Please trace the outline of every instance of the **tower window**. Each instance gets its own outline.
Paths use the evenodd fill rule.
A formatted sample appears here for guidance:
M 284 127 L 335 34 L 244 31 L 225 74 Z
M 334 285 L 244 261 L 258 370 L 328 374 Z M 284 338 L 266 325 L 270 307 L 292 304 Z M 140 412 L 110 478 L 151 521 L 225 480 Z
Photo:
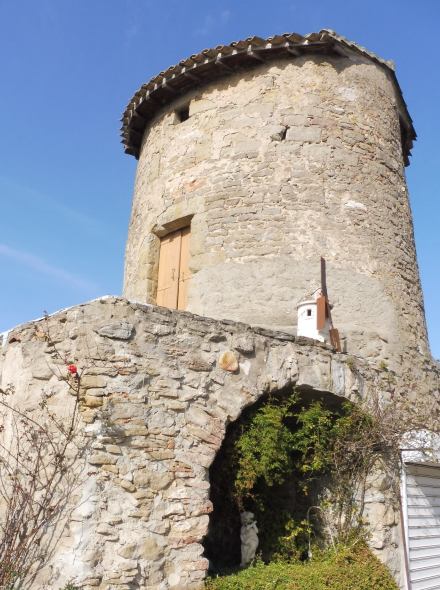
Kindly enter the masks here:
M 189 270 L 189 255 L 190 225 L 168 234 L 161 239 L 160 246 L 159 265 L 157 295 L 157 304 L 172 309 L 185 309 L 187 302 L 187 294 L 189 283 L 191 276 Z
M 182 122 L 186 121 L 189 117 L 189 103 L 178 109 L 175 111 L 176 119 L 177 122 Z
M 311 317 L 312 315 L 312 311 L 311 309 L 307 309 L 307 317 Z

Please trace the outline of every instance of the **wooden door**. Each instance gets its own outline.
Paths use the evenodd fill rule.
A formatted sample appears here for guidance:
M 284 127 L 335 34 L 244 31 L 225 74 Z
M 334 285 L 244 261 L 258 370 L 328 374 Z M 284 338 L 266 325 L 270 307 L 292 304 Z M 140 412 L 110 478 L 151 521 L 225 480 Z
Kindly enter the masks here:
M 185 309 L 187 301 L 187 295 L 188 283 L 191 276 L 189 272 L 189 249 L 190 227 L 186 227 L 166 235 L 161 241 L 160 248 L 158 280 L 157 299 L 157 304 L 166 307 L 173 309 Z
M 182 310 L 186 309 L 187 301 L 187 294 L 189 282 L 191 276 L 189 270 L 189 249 L 190 231 L 190 227 L 186 227 L 181 230 L 181 246 L 180 253 L 179 276 L 178 299 L 178 303 L 177 308 Z

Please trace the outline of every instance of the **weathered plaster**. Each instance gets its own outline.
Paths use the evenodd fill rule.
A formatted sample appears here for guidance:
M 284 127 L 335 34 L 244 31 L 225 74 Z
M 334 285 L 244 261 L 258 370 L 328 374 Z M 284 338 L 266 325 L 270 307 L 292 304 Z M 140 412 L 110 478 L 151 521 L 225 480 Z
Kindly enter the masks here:
M 382 66 L 360 57 L 309 55 L 290 61 L 280 60 L 209 83 L 164 108 L 146 128 L 138 165 L 126 256 L 124 296 L 143 302 L 155 303 L 159 240 L 156 230 L 181 217 L 192 215 L 190 253 L 191 280 L 187 310 L 201 315 L 235 320 L 295 332 L 297 303 L 319 286 L 319 256 L 327 259 L 329 295 L 334 306 L 333 316 L 348 352 L 381 359 L 394 367 L 405 358 L 412 364 L 414 357 L 429 352 L 405 176 L 395 84 Z M 190 100 L 190 119 L 177 124 L 173 109 Z

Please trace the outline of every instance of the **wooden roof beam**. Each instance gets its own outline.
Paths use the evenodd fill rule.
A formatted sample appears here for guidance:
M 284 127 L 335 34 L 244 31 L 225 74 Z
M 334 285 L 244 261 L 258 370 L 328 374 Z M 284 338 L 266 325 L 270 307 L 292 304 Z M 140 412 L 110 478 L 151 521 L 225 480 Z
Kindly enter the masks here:
M 295 57 L 299 57 L 301 54 L 300 50 L 293 46 L 288 42 L 287 41 L 284 45 L 285 48 L 288 53 Z
M 183 76 L 197 83 L 198 83 L 201 81 L 199 77 L 192 72 L 188 71 L 185 67 L 181 72 Z
M 339 44 L 336 44 L 336 43 L 331 46 L 331 50 L 341 56 L 347 58 L 349 58 L 349 52 Z
M 155 111 L 184 93 L 191 87 L 191 80 L 198 86 L 219 76 L 215 70 L 223 69 L 225 74 L 234 74 L 241 69 L 252 66 L 250 62 L 267 63 L 284 53 L 284 58 L 289 54 L 295 57 L 307 57 L 312 53 L 340 55 L 348 59 L 359 54 L 363 56 L 389 71 L 396 89 L 400 112 L 406 123 L 407 132 L 402 142 L 406 165 L 413 140 L 416 138 L 415 130 L 394 71 L 393 65 L 358 45 L 338 35 L 333 31 L 324 29 L 318 33 L 314 33 L 304 36 L 293 33 L 287 33 L 263 39 L 255 37 L 207 50 L 181 61 L 143 85 L 126 107 L 123 117 L 122 128 L 124 132 L 129 130 L 134 110 L 146 118 L 146 125 Z M 126 136 L 126 146 L 130 147 L 130 137 Z M 169 85 L 162 85 L 164 77 Z M 137 154 L 137 146 L 133 150 Z
M 230 72 L 234 72 L 234 70 L 224 62 L 223 57 L 221 53 L 219 53 L 216 58 L 214 64 L 223 68 L 227 71 Z
M 266 60 L 259 54 L 255 51 L 253 50 L 252 45 L 249 45 L 247 49 L 247 55 L 260 62 L 261 63 L 266 63 Z
M 163 78 L 162 83 L 160 86 L 162 88 L 166 90 L 174 95 L 177 93 L 177 90 L 173 88 L 172 87 L 168 82 L 166 78 Z

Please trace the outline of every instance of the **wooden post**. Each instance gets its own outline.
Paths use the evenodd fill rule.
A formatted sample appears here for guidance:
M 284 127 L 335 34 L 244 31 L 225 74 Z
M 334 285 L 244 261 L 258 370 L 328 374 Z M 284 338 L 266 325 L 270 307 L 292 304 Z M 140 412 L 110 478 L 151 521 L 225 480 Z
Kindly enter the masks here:
M 328 298 L 327 293 L 326 272 L 326 262 L 325 260 L 322 256 L 320 260 L 321 262 L 321 286 L 322 294 L 327 298 Z

